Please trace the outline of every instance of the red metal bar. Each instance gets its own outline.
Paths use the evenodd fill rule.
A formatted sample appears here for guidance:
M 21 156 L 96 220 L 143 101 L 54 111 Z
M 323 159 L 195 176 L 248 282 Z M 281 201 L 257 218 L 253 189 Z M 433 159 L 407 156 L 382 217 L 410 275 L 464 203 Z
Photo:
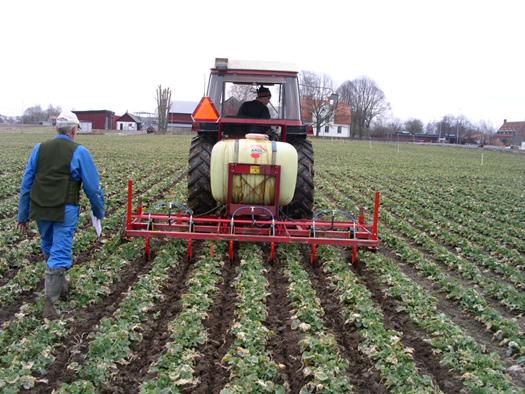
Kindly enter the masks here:
M 150 236 L 145 236 L 145 254 L 146 260 L 149 260 L 151 257 Z
M 273 203 L 268 205 L 259 204 L 254 208 L 263 207 L 253 214 L 259 215 L 265 215 L 264 209 L 270 210 L 274 216 L 277 216 L 279 209 L 280 187 L 280 175 L 281 171 L 280 166 L 274 165 L 253 164 L 239 163 L 228 163 L 228 183 L 227 206 L 227 211 L 230 216 L 238 209 L 244 207 L 248 208 L 251 206 L 241 201 L 233 201 L 233 184 L 234 176 L 239 175 L 260 175 L 274 177 L 275 179 L 275 186 L 274 199 Z M 263 200 L 267 190 L 263 190 Z
M 357 247 L 358 246 L 353 246 L 352 260 L 352 264 L 356 264 L 358 260 Z
M 234 241 L 232 240 L 230 240 L 229 245 L 229 256 L 230 262 L 233 262 L 234 260 Z
M 379 241 L 372 239 L 344 238 L 333 238 L 293 237 L 285 235 L 274 236 L 266 235 L 255 235 L 233 234 L 222 233 L 170 232 L 165 232 L 154 230 L 128 230 L 125 235 L 132 237 L 152 237 L 203 240 L 217 240 L 230 241 L 253 242 L 297 243 L 310 244 L 324 244 L 331 245 L 352 246 L 354 245 L 373 248 L 378 246 Z
M 378 220 L 379 216 L 380 198 L 380 192 L 375 192 L 375 198 L 374 213 L 372 229 L 372 233 L 373 239 L 377 240 L 378 238 Z
M 143 214 L 133 214 L 132 217 L 136 220 L 132 223 L 135 224 L 151 219 L 157 222 L 172 220 L 172 222 L 177 222 L 186 226 L 189 222 L 190 218 L 187 214 L 174 214 L 170 215 L 164 214 L 145 213 Z M 325 220 L 321 221 L 316 219 L 316 227 L 329 227 L 333 225 L 333 228 L 339 229 L 352 227 L 355 223 L 360 229 L 372 229 L 372 225 L 360 225 L 352 221 L 343 221 L 333 222 Z M 229 224 L 231 220 L 230 218 L 224 218 L 209 216 L 204 216 L 200 217 L 193 217 L 193 221 L 196 225 L 201 224 Z M 277 225 L 285 225 L 288 227 L 306 227 L 311 226 L 312 222 L 311 220 L 304 219 L 300 220 L 291 220 L 281 221 L 277 220 L 273 222 Z M 249 225 L 253 223 L 252 219 L 239 217 L 234 219 L 236 225 Z M 266 219 L 257 219 L 257 224 L 264 225 L 272 225 L 272 220 Z M 248 208 L 250 206 L 243 205 Z
M 312 245 L 312 262 L 317 261 L 317 245 L 339 245 L 353 248 L 352 262 L 357 261 L 357 252 L 359 247 L 365 247 L 371 249 L 376 249 L 379 243 L 378 234 L 378 227 L 380 200 L 380 193 L 376 191 L 375 198 L 374 218 L 372 225 L 351 221 L 340 222 L 324 221 L 315 221 L 315 238 L 312 233 L 313 221 L 309 220 L 300 220 L 288 221 L 253 218 L 245 214 L 233 219 L 234 227 L 231 226 L 232 219 L 209 216 L 191 218 L 193 222 L 192 229 L 189 229 L 190 216 L 186 214 L 156 214 L 142 213 L 142 207 L 140 202 L 135 215 L 132 211 L 132 202 L 133 184 L 131 178 L 128 182 L 128 201 L 125 234 L 130 237 L 144 237 L 146 258 L 151 258 L 150 237 L 184 239 L 188 240 L 188 257 L 192 258 L 192 240 L 216 240 L 229 241 L 229 249 L 230 259 L 234 260 L 234 241 L 249 242 L 271 242 L 271 257 L 275 258 L 275 248 L 277 243 L 300 243 Z M 247 212 L 251 212 L 251 206 L 245 206 Z M 211 246 L 209 251 L 213 256 L 213 250 Z M 150 226 L 151 221 L 155 222 L 154 226 Z
M 362 206 L 359 210 L 359 214 L 358 221 L 359 224 L 365 224 L 365 220 L 364 209 Z
M 132 179 L 128 179 L 128 187 L 127 208 L 127 212 L 126 229 L 131 229 L 132 213 L 132 199 L 133 187 L 133 183 Z
M 219 121 L 219 125 L 230 124 L 242 124 L 259 125 L 278 126 L 282 127 L 293 126 L 300 126 L 302 125 L 301 121 L 297 120 L 279 119 L 266 119 L 248 118 L 226 117 L 221 117 Z
M 315 243 L 312 244 L 311 258 L 311 262 L 312 266 L 315 266 L 317 263 L 317 244 Z

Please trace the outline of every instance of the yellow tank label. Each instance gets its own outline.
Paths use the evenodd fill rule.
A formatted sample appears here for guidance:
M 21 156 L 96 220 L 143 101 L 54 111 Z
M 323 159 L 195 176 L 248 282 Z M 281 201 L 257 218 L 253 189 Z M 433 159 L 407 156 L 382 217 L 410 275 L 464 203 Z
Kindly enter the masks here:
M 250 146 L 250 157 L 257 159 L 261 157 L 261 155 L 267 154 L 265 153 L 267 152 L 265 148 L 265 147 L 259 144 L 255 144 Z
M 250 174 L 260 174 L 260 167 L 258 166 L 250 166 Z

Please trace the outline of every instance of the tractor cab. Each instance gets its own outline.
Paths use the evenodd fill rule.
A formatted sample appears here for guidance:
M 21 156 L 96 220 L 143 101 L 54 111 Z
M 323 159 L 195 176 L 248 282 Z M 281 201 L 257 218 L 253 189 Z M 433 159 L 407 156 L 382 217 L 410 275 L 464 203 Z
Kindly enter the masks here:
M 194 122 L 193 130 L 200 134 L 206 134 L 217 140 L 224 138 L 239 138 L 246 134 L 255 132 L 268 134 L 272 140 L 286 141 L 287 136 L 299 136 L 303 138 L 312 133 L 311 126 L 302 125 L 298 81 L 298 72 L 293 65 L 273 62 L 258 62 L 234 61 L 222 58 L 217 58 L 214 67 L 210 71 L 207 96 L 213 103 L 221 120 L 217 122 Z M 262 87 L 269 89 L 270 99 L 267 106 L 270 117 L 266 119 L 251 117 L 244 117 L 239 111 L 243 103 L 257 100 L 257 90 Z

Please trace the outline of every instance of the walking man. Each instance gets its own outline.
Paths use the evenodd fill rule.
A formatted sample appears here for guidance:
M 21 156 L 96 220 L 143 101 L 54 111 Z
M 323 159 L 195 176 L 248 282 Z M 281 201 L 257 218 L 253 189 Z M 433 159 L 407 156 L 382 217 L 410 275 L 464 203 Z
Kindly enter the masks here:
M 47 262 L 47 269 L 45 273 L 45 300 L 43 317 L 54 320 L 59 316 L 54 306 L 59 297 L 66 294 L 69 285 L 64 275 L 72 265 L 72 246 L 80 211 L 79 203 L 81 185 L 90 202 L 93 215 L 99 219 L 104 218 L 104 194 L 100 184 L 99 174 L 89 151 L 83 146 L 74 142 L 80 125 L 77 115 L 68 111 L 62 111 L 56 120 L 57 136 L 34 147 L 27 163 L 20 190 L 18 217 L 18 228 L 25 233 L 30 219 L 36 220 L 41 239 L 41 247 Z

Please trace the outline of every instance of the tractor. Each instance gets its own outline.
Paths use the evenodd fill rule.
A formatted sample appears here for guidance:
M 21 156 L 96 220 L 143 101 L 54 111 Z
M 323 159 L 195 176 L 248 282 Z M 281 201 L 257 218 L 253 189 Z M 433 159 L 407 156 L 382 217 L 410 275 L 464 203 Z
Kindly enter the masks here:
M 311 125 L 302 125 L 301 118 L 297 72 L 290 65 L 274 63 L 255 63 L 228 61 L 228 59 L 216 59 L 215 67 L 211 70 L 208 88 L 208 98 L 215 104 L 220 120 L 216 118 L 211 122 L 195 120 L 192 129 L 198 133 L 191 143 L 189 160 L 188 205 L 197 215 L 214 210 L 216 200 L 213 195 L 210 168 L 212 147 L 219 141 L 225 140 L 229 143 L 254 133 L 264 133 L 270 140 L 290 144 L 297 153 L 297 173 L 286 181 L 295 183 L 292 199 L 282 207 L 285 215 L 294 219 L 311 218 L 314 199 L 314 159 L 311 141 L 306 138 L 308 133 L 312 133 Z M 270 90 L 272 99 L 268 105 L 271 119 L 242 119 L 237 116 L 238 110 L 243 100 L 253 99 L 257 86 L 265 86 Z M 199 114 L 198 106 L 193 117 Z M 252 196 L 251 201 L 258 200 Z M 285 145 L 277 144 L 278 148 Z M 281 152 L 276 152 L 278 158 Z
M 192 140 L 189 152 L 188 181 L 188 199 L 186 204 L 170 203 L 168 213 L 145 212 L 140 202 L 133 213 L 133 184 L 131 179 L 128 184 L 128 207 L 125 232 L 128 237 L 144 237 L 147 257 L 150 253 L 150 237 L 168 237 L 188 239 L 188 258 L 192 257 L 192 240 L 223 240 L 229 242 L 230 260 L 234 258 L 236 242 L 263 242 L 271 244 L 270 260 L 275 259 L 275 244 L 297 242 L 311 245 L 311 262 L 317 262 L 316 247 L 320 244 L 332 244 L 353 247 L 352 261 L 357 262 L 357 249 L 362 246 L 375 251 L 378 246 L 378 218 L 380 195 L 376 192 L 372 225 L 366 223 L 363 208 L 357 216 L 350 212 L 335 210 L 313 211 L 314 195 L 314 161 L 312 143 L 307 137 L 312 131 L 312 126 L 302 124 L 298 77 L 298 72 L 292 66 L 280 63 L 234 61 L 224 58 L 217 58 L 210 72 L 207 93 L 200 101 L 192 115 L 193 120 L 192 129 L 196 134 Z M 242 110 L 243 103 L 252 101 L 262 91 L 272 98 L 264 102 L 267 106 L 262 117 L 247 117 Z

